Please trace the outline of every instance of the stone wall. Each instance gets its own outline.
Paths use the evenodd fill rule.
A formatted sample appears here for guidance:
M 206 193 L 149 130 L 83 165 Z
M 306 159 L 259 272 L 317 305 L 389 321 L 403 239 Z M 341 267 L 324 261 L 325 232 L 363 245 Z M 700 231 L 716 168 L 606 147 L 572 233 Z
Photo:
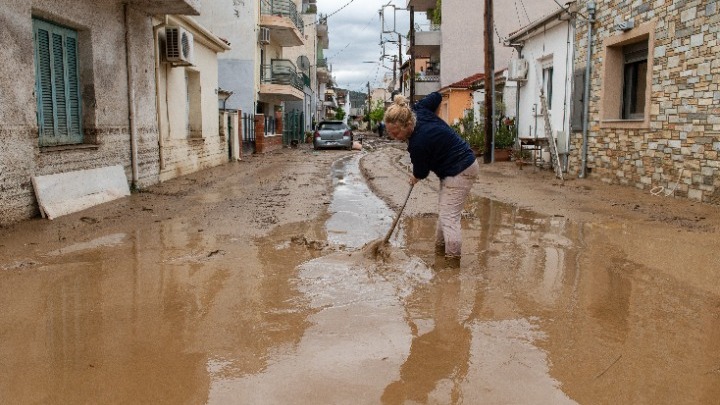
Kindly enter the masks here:
M 609 183 L 626 185 L 658 193 L 674 195 L 708 203 L 720 204 L 720 161 L 717 156 L 720 149 L 720 57 L 720 17 L 717 0 L 659 0 L 651 2 L 630 2 L 614 0 L 598 0 L 593 42 L 587 166 L 588 176 Z M 605 44 L 622 34 L 614 28 L 616 19 L 632 21 L 636 28 L 649 23 L 654 23 L 652 64 L 649 115 L 648 125 L 635 128 L 623 128 L 601 117 L 603 102 L 603 87 L 608 85 L 603 77 Z M 575 69 L 586 66 L 587 50 L 587 23 L 580 18 L 577 23 Z M 582 133 L 574 133 L 570 166 L 570 174 L 577 174 L 581 168 Z M 586 1 L 580 1 L 579 10 L 586 16 Z M 631 29 L 626 35 L 633 35 Z

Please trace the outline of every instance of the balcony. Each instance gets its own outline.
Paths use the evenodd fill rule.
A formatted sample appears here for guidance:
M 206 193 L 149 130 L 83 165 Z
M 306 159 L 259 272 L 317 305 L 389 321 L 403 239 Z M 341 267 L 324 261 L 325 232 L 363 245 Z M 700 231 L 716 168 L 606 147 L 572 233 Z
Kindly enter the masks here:
M 316 64 L 317 78 L 320 83 L 329 83 L 331 78 L 330 71 L 326 58 L 318 58 Z
M 435 9 L 437 1 L 435 0 L 407 0 L 407 7 L 414 7 L 414 12 L 419 12 L 426 11 L 430 9 Z
M 440 90 L 440 78 L 439 74 L 437 75 L 428 75 L 421 77 L 416 78 L 415 83 L 415 95 L 420 98 L 425 96 L 433 92 Z
M 316 27 L 319 43 L 322 49 L 328 49 L 329 47 L 328 31 L 327 18 L 325 15 L 324 17 L 320 17 L 318 23 Z
M 304 85 L 302 76 L 298 74 L 295 65 L 289 60 L 279 59 L 271 60 L 271 64 L 261 66 L 261 76 L 260 95 L 261 101 L 268 102 L 295 101 L 304 99 L 303 86 Z
M 149 14 L 167 14 L 190 15 L 200 15 L 201 0 L 129 0 L 127 3 Z
M 304 25 L 297 10 L 297 6 L 291 0 L 263 0 L 261 3 L 261 12 L 260 25 L 270 29 L 271 41 L 278 43 L 281 47 L 290 47 L 304 45 Z
M 426 30 L 415 31 L 415 43 L 412 50 L 416 58 L 427 58 L 438 55 L 439 57 L 442 40 L 441 30 L 439 25 L 429 25 Z M 408 54 L 410 54 L 411 50 L 408 50 Z

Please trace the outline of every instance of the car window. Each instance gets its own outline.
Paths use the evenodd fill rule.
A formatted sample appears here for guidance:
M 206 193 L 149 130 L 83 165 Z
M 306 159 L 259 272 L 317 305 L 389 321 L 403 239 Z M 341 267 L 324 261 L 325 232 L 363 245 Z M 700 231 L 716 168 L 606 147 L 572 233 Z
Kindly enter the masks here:
M 340 130 L 345 129 L 345 124 L 341 123 L 322 123 L 318 126 L 320 130 Z

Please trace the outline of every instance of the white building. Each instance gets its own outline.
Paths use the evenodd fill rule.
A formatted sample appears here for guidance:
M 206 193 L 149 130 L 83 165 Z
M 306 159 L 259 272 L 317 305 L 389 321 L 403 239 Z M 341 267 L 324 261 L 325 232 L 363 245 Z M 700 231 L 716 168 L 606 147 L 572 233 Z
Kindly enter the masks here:
M 426 77 L 416 83 L 416 99 L 462 80 L 475 74 L 484 72 L 484 0 L 443 0 L 441 4 L 441 23 L 423 27 L 415 35 L 415 44 L 413 48 L 415 58 L 428 61 Z M 504 69 L 513 53 L 513 49 L 499 45 L 497 35 L 503 38 L 532 20 L 536 16 L 543 15 L 558 8 L 557 4 L 551 0 L 509 0 L 501 2 L 496 2 L 493 8 L 494 22 L 494 60 L 495 70 Z M 407 7 L 413 6 L 415 12 L 427 12 L 436 8 L 437 0 L 407 0 Z
M 547 105 L 547 111 L 552 133 L 555 138 L 559 153 L 566 153 L 569 149 L 569 138 L 572 109 L 572 93 L 573 51 L 575 32 L 573 25 L 575 9 L 573 2 L 568 10 L 561 9 L 537 20 L 513 34 L 506 41 L 508 47 L 512 46 L 518 51 L 519 57 L 512 62 L 509 71 L 509 80 L 519 83 L 517 105 L 517 122 L 520 139 L 541 139 L 541 144 L 547 139 L 545 129 L 545 117 L 540 98 L 541 92 L 545 94 Z M 546 160 L 550 157 L 544 153 Z

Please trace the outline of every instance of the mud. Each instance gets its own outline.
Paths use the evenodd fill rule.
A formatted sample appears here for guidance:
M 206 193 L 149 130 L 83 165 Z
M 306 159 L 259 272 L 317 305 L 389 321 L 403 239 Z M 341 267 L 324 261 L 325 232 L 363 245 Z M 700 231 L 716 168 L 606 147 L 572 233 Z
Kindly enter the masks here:
M 306 404 L 513 403 L 556 404 L 676 403 L 715 404 L 720 396 L 720 249 L 718 208 L 586 180 L 555 181 L 551 172 L 507 163 L 485 166 L 463 214 L 463 256 L 459 263 L 448 262 L 434 251 L 437 178 L 417 183 L 391 241 L 387 261 L 366 254 L 366 243 L 383 237 L 407 194 L 409 161 L 403 145 L 368 137 L 362 151 L 311 151 L 306 145 L 207 170 L 86 211 L 49 221 L 38 219 L 0 229 L 0 403 Z

